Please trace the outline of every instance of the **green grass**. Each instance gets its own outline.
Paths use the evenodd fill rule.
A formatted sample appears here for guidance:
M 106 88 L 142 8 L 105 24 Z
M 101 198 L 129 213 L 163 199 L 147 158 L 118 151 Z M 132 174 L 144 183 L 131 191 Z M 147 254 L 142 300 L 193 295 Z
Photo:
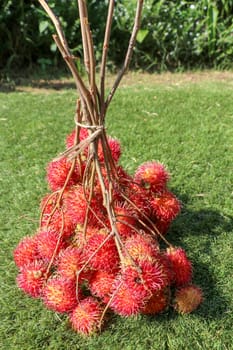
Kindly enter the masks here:
M 114 317 L 101 335 L 88 338 L 82 338 L 71 330 L 65 318 L 45 309 L 39 300 L 31 299 L 18 290 L 15 284 L 17 270 L 12 260 L 12 251 L 22 237 L 33 234 L 37 227 L 39 214 L 39 201 L 46 192 L 45 171 L 46 164 L 55 156 L 64 149 L 64 137 L 73 129 L 73 118 L 76 96 L 73 90 L 46 93 L 16 92 L 0 95 L 1 170 L 0 225 L 1 229 L 0 262 L 1 283 L 0 294 L 0 350 L 68 350 L 72 349 L 85 350 L 104 349 L 109 350 L 192 350 L 203 349 L 218 350 L 233 349 L 232 340 L 232 284 L 233 262 L 232 258 L 233 238 L 232 193 L 233 175 L 232 163 L 233 145 L 233 89 L 232 84 L 207 80 L 198 84 L 147 84 L 139 85 L 135 84 L 121 88 L 114 99 L 108 115 L 107 124 L 109 134 L 120 139 L 123 147 L 122 164 L 132 173 L 141 162 L 153 159 L 164 162 L 172 175 L 170 185 L 171 189 L 183 202 L 182 213 L 173 224 L 167 237 L 172 243 L 184 247 L 194 264 L 194 283 L 202 287 L 205 297 L 203 304 L 193 314 L 181 316 L 170 310 L 159 316 L 130 318 Z

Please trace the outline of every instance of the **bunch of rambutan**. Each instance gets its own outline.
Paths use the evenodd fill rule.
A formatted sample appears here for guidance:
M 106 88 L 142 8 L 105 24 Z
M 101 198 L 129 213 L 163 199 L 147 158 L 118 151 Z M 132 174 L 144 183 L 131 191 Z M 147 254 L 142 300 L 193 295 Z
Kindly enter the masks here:
M 41 214 L 39 230 L 32 236 L 23 238 L 14 251 L 14 261 L 19 270 L 17 281 L 18 287 L 31 297 L 40 298 L 46 307 L 56 312 L 66 313 L 73 329 L 83 335 L 90 335 L 100 329 L 104 321 L 111 312 L 127 317 L 139 314 L 156 314 L 162 312 L 172 305 L 179 313 L 189 313 L 198 307 L 202 300 L 202 290 L 192 283 L 192 265 L 183 248 L 171 246 L 164 237 L 171 223 L 181 211 L 180 201 L 176 197 L 167 187 L 170 176 L 162 164 L 152 161 L 140 165 L 132 177 L 118 163 L 121 153 L 120 143 L 117 139 L 107 138 L 108 146 L 115 171 L 113 182 L 105 163 L 106 151 L 100 142 L 98 149 L 98 158 L 102 179 L 102 184 L 97 173 L 90 169 L 88 145 L 72 161 L 65 157 L 52 161 L 47 168 L 47 180 L 51 192 L 41 200 Z M 104 200 L 102 187 L 109 189 L 111 181 L 111 218 Z M 77 135 L 74 130 L 66 139 L 67 149 L 73 149 Z M 79 142 L 88 138 L 87 130 L 82 127 L 79 131 Z M 168 244 L 167 250 L 161 249 L 161 240 Z

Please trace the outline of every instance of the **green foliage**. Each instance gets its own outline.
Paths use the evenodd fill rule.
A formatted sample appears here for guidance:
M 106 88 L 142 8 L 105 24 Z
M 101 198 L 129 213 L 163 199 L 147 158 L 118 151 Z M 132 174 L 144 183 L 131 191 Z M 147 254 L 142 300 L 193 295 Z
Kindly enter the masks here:
M 174 84 L 153 84 L 159 77 L 137 75 L 134 85 L 122 87 L 117 93 L 107 117 L 108 133 L 120 139 L 123 147 L 122 162 L 132 173 L 141 162 L 151 159 L 162 161 L 168 168 L 172 175 L 170 186 L 183 203 L 182 213 L 173 224 L 167 237 L 174 245 L 180 245 L 185 248 L 190 259 L 194 261 L 194 282 L 203 288 L 205 300 L 197 311 L 189 315 L 182 316 L 170 311 L 154 317 L 123 318 L 115 317 L 98 337 L 82 338 L 71 330 L 64 316 L 45 309 L 40 301 L 26 296 L 16 287 L 15 280 L 17 270 L 13 262 L 12 251 L 22 237 L 33 234 L 38 227 L 40 198 L 47 192 L 45 177 L 45 168 L 47 163 L 65 148 L 64 139 L 74 126 L 73 117 L 77 95 L 75 91 L 63 91 L 48 93 L 36 93 L 17 92 L 0 94 L 0 144 L 1 148 L 0 177 L 1 186 L 0 209 L 0 238 L 1 242 L 0 269 L 1 288 L 0 293 L 1 306 L 0 311 L 0 350 L 71 350 L 94 350 L 98 349 L 115 350 L 159 350 L 163 349 L 176 350 L 228 350 L 232 349 L 232 324 L 233 320 L 232 281 L 230 277 L 232 273 L 232 246 L 233 242 L 232 193 L 233 174 L 232 169 L 232 81 L 216 82 L 211 75 L 209 81 L 198 84 L 182 83 L 186 78 L 181 75 L 177 81 L 172 77 Z M 149 82 L 140 84 L 141 80 Z
M 207 67 L 232 68 L 233 56 L 233 0 L 167 1 L 163 0 L 145 0 L 141 29 L 138 34 L 137 45 L 133 59 L 132 67 L 153 70 L 182 69 L 186 68 Z M 51 37 L 54 32 L 54 28 L 50 20 L 44 12 L 37 1 L 21 0 L 2 0 L 0 7 L 0 69 L 6 68 L 13 69 L 25 67 L 37 63 L 43 68 L 58 65 L 63 61 Z M 117 0 L 113 24 L 109 54 L 109 68 L 118 67 L 122 62 L 128 43 L 133 23 L 136 1 Z M 77 6 L 77 0 L 50 0 L 49 2 L 57 15 L 61 19 L 72 53 L 82 62 L 82 49 Z M 93 35 L 97 62 L 100 62 L 108 4 L 108 0 L 88 0 L 89 19 Z

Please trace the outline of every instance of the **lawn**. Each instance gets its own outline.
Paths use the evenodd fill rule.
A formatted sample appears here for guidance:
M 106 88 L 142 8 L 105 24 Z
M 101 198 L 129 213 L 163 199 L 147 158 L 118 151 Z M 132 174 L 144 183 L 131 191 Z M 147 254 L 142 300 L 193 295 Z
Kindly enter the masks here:
M 224 350 L 233 349 L 232 338 L 233 311 L 232 306 L 233 284 L 232 280 L 233 262 L 232 256 L 233 242 L 233 168 L 232 164 L 233 146 L 233 80 L 214 78 L 211 74 L 203 79 L 186 79 L 186 74 L 170 79 L 156 82 L 156 77 L 135 75 L 132 82 L 122 85 L 115 97 L 108 114 L 107 125 L 109 134 L 121 140 L 123 151 L 121 162 L 131 174 L 141 162 L 154 159 L 163 162 L 171 173 L 170 189 L 182 200 L 182 212 L 173 224 L 167 236 L 168 240 L 175 245 L 182 246 L 187 252 L 194 265 L 194 282 L 203 289 L 205 300 L 194 313 L 182 316 L 170 310 L 160 315 L 152 317 L 141 316 L 133 318 L 114 317 L 100 335 L 88 338 L 82 338 L 71 330 L 65 317 L 45 309 L 40 301 L 27 297 L 16 286 L 15 281 L 17 270 L 12 259 L 12 251 L 23 236 L 34 234 L 38 224 L 40 200 L 48 190 L 45 180 L 45 165 L 60 152 L 64 150 L 64 138 L 73 128 L 73 119 L 76 96 L 74 89 L 50 90 L 31 89 L 0 94 L 0 143 L 1 149 L 0 178 L 1 184 L 0 213 L 0 270 L 1 278 L 0 301 L 0 349 L 5 350 L 76 350 L 93 349 L 120 350 L 206 350 Z

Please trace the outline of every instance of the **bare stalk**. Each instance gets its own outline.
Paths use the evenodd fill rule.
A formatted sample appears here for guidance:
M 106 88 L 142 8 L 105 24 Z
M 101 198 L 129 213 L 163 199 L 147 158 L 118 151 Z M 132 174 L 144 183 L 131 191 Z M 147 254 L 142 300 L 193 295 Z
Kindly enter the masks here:
M 143 4 L 143 0 L 138 0 L 133 29 L 132 32 L 124 62 L 123 66 L 118 75 L 108 96 L 105 103 L 105 109 L 107 109 L 116 91 L 117 87 L 118 87 L 123 76 L 126 72 L 128 69 L 130 61 L 132 56 L 133 50 L 135 43 L 137 34 L 140 26 L 140 22 Z
M 114 5 L 115 1 L 114 0 L 110 0 L 109 3 L 107 19 L 106 24 L 104 41 L 103 45 L 102 58 L 100 72 L 100 94 L 101 112 L 101 116 L 102 120 L 104 119 L 105 109 L 105 102 L 104 104 L 105 96 L 105 77 L 106 67 L 107 57 L 109 45 L 111 29 L 113 16 L 114 9 Z

